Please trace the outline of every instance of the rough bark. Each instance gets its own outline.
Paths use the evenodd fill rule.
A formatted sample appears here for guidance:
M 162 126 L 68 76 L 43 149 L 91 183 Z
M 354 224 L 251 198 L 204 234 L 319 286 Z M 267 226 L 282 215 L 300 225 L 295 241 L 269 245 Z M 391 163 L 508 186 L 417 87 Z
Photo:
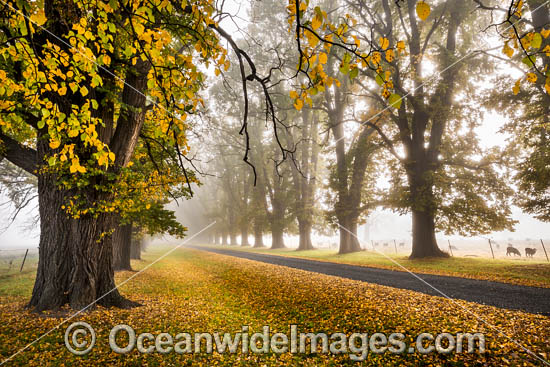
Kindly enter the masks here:
M 36 277 L 31 299 L 28 306 L 37 311 L 57 309 L 68 303 L 74 310 L 97 304 L 107 307 L 115 306 L 125 308 L 138 305 L 121 296 L 115 286 L 112 262 L 112 236 L 105 236 L 98 242 L 101 234 L 112 229 L 113 219 L 111 214 L 101 214 L 96 218 L 85 216 L 76 219 L 68 218 L 60 206 L 66 204 L 67 193 L 58 189 L 50 177 L 40 175 L 38 179 L 40 222 L 39 260 Z
M 132 224 L 128 224 L 118 225 L 115 222 L 115 229 L 112 236 L 113 250 L 113 270 L 117 271 L 122 270 L 132 270 L 130 262 L 132 245 Z
M 133 259 L 137 260 L 141 260 L 141 256 L 142 244 L 143 239 L 141 238 L 133 238 L 131 242 L 131 251 L 130 258 Z

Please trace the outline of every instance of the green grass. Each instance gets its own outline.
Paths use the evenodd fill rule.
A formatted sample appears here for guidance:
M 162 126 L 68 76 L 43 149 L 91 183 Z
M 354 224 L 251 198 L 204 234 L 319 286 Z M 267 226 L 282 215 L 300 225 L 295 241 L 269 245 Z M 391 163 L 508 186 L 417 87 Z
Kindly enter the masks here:
M 205 245 L 210 247 L 294 257 L 374 267 L 403 271 L 407 269 L 414 272 L 423 273 L 447 275 L 490 280 L 550 288 L 550 263 L 536 260 L 517 260 L 478 258 L 454 257 L 445 259 L 435 258 L 420 260 L 411 260 L 403 254 L 382 254 L 370 251 L 364 251 L 340 255 L 336 250 L 320 249 L 305 251 L 297 251 L 293 249 L 278 249 L 272 250 L 267 248 L 255 249 L 250 247 Z
M 250 326 L 250 334 L 261 330 L 262 325 L 269 325 L 273 332 L 289 333 L 289 324 L 297 324 L 300 332 L 342 332 L 348 335 L 359 332 L 371 335 L 375 332 L 401 332 L 405 334 L 407 344 L 412 346 L 415 336 L 423 332 L 435 333 L 482 332 L 486 334 L 487 350 L 486 354 L 430 354 L 408 353 L 397 355 L 391 353 L 369 354 L 364 366 L 426 366 L 433 365 L 470 366 L 535 365 L 536 361 L 472 314 L 483 315 L 483 319 L 543 358 L 550 353 L 547 337 L 550 330 L 550 318 L 460 301 L 455 302 L 414 292 L 386 287 L 199 251 L 182 249 L 161 260 L 121 287 L 121 293 L 144 306 L 129 310 L 99 308 L 80 314 L 15 357 L 8 365 L 51 366 L 88 366 L 110 365 L 133 366 L 214 366 L 321 366 L 360 365 L 349 359 L 347 354 L 232 354 L 159 354 L 141 354 L 136 351 L 123 355 L 113 353 L 108 346 L 108 334 L 115 325 L 123 323 L 131 326 L 138 333 L 149 332 L 156 336 L 164 331 L 175 335 L 180 332 L 238 332 L 244 324 Z M 0 278 L 0 362 L 58 325 L 75 312 L 67 309 L 61 312 L 34 314 L 23 308 L 30 295 L 34 275 L 30 271 Z M 63 340 L 66 327 L 74 321 L 86 321 L 97 332 L 97 343 L 91 353 L 83 357 L 72 355 L 66 350 Z M 137 270 L 142 269 L 167 250 L 152 247 L 145 255 L 143 261 L 133 261 L 132 266 Z M 136 273 L 120 272 L 115 275 L 118 284 Z

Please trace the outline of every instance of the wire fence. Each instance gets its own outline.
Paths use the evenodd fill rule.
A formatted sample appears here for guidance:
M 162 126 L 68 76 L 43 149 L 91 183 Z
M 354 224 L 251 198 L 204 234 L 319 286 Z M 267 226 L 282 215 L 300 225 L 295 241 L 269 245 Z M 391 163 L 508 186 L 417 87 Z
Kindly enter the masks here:
M 496 240 L 489 238 L 481 238 L 477 240 L 460 240 L 438 239 L 438 244 L 440 248 L 451 256 L 464 257 L 474 257 L 500 259 L 516 259 L 546 261 L 550 263 L 550 239 L 530 239 L 532 238 L 520 239 Z M 410 240 L 388 239 L 372 239 L 369 241 L 362 241 L 363 248 L 366 250 L 372 250 L 391 254 L 392 253 L 400 254 L 410 252 L 412 245 Z
M 10 274 L 32 270 L 36 270 L 38 262 L 38 247 L 30 247 L 28 248 L 10 248 L 0 249 L 0 275 Z

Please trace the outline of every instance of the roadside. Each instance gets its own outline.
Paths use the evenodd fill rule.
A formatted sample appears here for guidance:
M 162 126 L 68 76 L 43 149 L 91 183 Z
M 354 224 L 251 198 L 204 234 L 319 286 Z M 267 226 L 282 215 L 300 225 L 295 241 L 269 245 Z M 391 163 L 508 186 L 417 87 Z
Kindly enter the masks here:
M 420 292 L 430 295 L 464 300 L 502 308 L 518 310 L 550 316 L 550 288 L 541 288 L 517 285 L 499 282 L 429 274 L 411 274 L 407 272 L 370 267 L 322 261 L 240 251 L 224 248 L 225 249 L 197 246 L 187 246 L 192 248 L 256 261 L 298 269 L 386 286 Z
M 518 260 L 454 257 L 446 259 L 437 258 L 418 260 L 409 260 L 407 254 L 384 254 L 371 251 L 365 251 L 342 255 L 337 254 L 337 250 L 320 249 L 305 251 L 298 251 L 289 248 L 273 250 L 268 248 L 255 249 L 250 247 L 210 245 L 200 245 L 205 247 L 274 255 L 323 261 L 393 270 L 404 271 L 398 264 L 415 273 L 443 275 L 508 283 L 535 287 L 550 288 L 550 263 L 534 260 Z

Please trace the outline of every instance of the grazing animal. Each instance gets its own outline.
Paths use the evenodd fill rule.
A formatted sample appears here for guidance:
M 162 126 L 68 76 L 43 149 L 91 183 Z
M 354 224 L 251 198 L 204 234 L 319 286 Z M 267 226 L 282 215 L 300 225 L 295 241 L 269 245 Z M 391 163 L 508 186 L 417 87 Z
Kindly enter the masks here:
M 400 244 L 399 242 L 399 247 L 404 247 L 405 245 L 404 241 L 403 243 L 402 241 Z
M 532 256 L 536 253 L 537 249 L 535 248 L 525 248 L 526 257 L 534 257 Z
M 508 256 L 512 254 L 515 255 L 520 256 L 521 258 L 521 254 L 519 250 L 511 246 L 508 246 L 507 249 L 506 255 Z
M 383 246 L 386 247 L 388 246 L 388 243 L 384 243 Z

